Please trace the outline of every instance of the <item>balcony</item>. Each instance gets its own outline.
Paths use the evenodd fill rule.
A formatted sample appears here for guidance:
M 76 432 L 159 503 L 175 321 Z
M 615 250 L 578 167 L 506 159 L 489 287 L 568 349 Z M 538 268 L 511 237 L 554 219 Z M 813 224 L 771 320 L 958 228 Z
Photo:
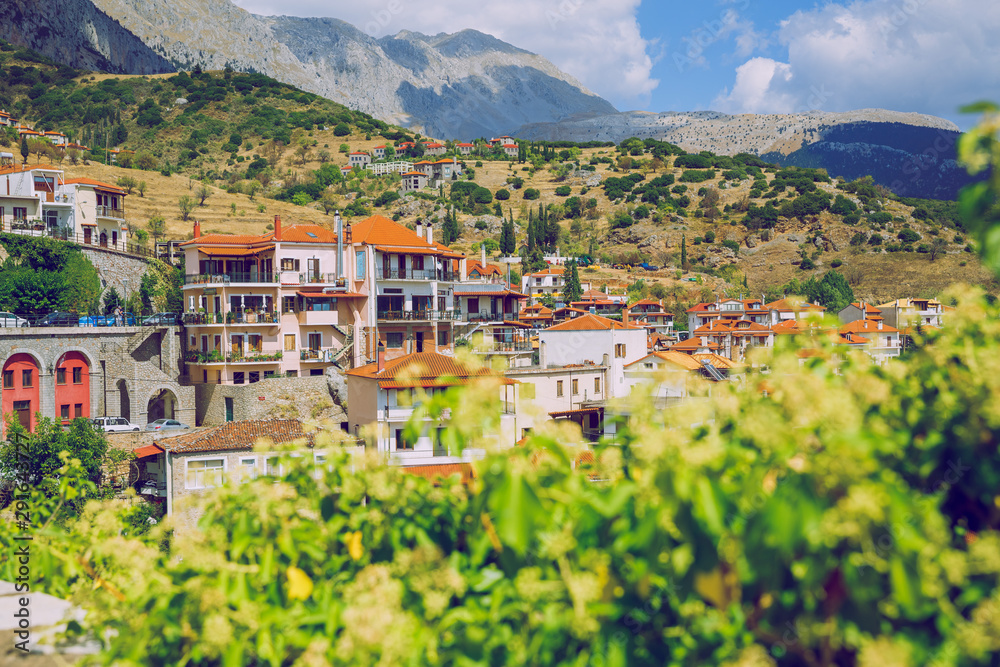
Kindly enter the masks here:
M 344 278 L 338 279 L 336 273 L 298 273 L 298 284 L 317 284 L 342 285 L 346 282 Z M 282 277 L 283 284 L 286 283 L 287 272 L 285 272 Z
M 183 324 L 190 326 L 195 325 L 201 325 L 222 324 L 224 321 L 224 315 L 221 313 L 184 313 L 182 318 Z
M 390 322 L 399 321 L 453 321 L 461 319 L 461 311 L 416 310 L 414 311 L 402 311 L 378 311 L 378 320 Z
M 471 323 L 499 323 L 505 321 L 517 321 L 518 317 L 517 313 L 494 313 L 486 311 L 468 313 L 466 320 Z
M 184 354 L 184 363 L 203 365 L 235 363 L 274 363 L 282 360 L 283 352 L 265 353 L 255 351 L 243 352 L 238 350 L 225 353 L 216 350 L 207 352 L 195 351 L 189 351 Z
M 267 284 L 276 283 L 276 273 L 240 273 L 218 274 L 193 274 L 185 275 L 185 285 L 194 285 L 198 284 L 209 285 L 254 284 Z
M 328 349 L 304 349 L 300 350 L 300 361 L 316 363 L 333 363 L 340 349 L 326 348 Z
M 279 324 L 281 317 L 279 313 L 269 312 L 262 312 L 260 313 L 251 311 L 237 312 L 226 312 L 226 323 L 232 325 L 268 325 Z
M 125 215 L 124 208 L 114 208 L 100 205 L 96 207 L 96 213 L 97 217 L 110 218 L 118 220 L 125 220 Z
M 482 354 L 495 354 L 510 353 L 533 352 L 534 348 L 530 341 L 483 341 L 482 343 L 474 344 L 472 349 L 477 353 Z
M 456 272 L 445 270 L 417 270 L 383 269 L 380 274 L 382 280 L 389 280 L 442 281 L 456 281 L 460 279 Z

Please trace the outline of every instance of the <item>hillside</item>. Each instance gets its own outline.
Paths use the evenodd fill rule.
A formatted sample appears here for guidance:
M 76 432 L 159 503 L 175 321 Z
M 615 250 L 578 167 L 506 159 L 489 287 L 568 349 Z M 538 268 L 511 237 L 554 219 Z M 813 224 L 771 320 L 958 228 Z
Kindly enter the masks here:
M 508 134 L 524 123 L 557 121 L 577 113 L 614 113 L 614 107 L 543 58 L 473 30 L 431 37 L 407 31 L 376 40 L 348 23 L 334 19 L 256 16 L 225 0 L 56 0 L 55 7 L 32 0 L 15 0 L 15 13 L 6 15 L 0 36 L 36 49 L 62 63 L 118 73 L 140 74 L 201 68 L 263 74 L 417 132 L 455 138 Z M 100 58 L 85 57 L 93 53 L 101 54 Z
M 354 221 L 376 212 L 410 223 L 432 221 L 442 241 L 443 220 L 454 206 L 462 233 L 453 245 L 472 254 L 487 240 L 492 251 L 500 235 L 500 214 L 516 219 L 518 244 L 524 242 L 527 220 L 541 209 L 554 227 L 546 242 L 568 254 L 592 254 L 606 266 L 583 273 L 596 286 L 638 290 L 637 279 L 683 304 L 707 293 L 772 292 L 793 279 L 804 279 L 835 267 L 847 274 L 859 297 L 883 301 L 904 290 L 910 295 L 935 295 L 956 280 L 994 286 L 968 248 L 952 203 L 901 199 L 865 181 L 839 183 L 818 170 L 775 167 L 752 155 L 688 154 L 678 146 L 653 140 L 629 140 L 616 147 L 525 142 L 523 162 L 502 157 L 480 145 L 480 154 L 463 159 L 474 179 L 462 195 L 455 183 L 441 191 L 398 196 L 399 176 L 339 175 L 346 151 L 365 150 L 408 137 L 402 130 L 264 77 L 221 72 L 139 77 L 85 75 L 31 60 L 35 56 L 0 45 L 4 76 L 0 101 L 32 120 L 42 113 L 40 124 L 83 138 L 125 135 L 121 166 L 103 165 L 104 150 L 61 162 L 68 175 L 117 182 L 123 178 L 146 182 L 141 194 L 134 188 L 127 205 L 133 227 L 140 230 L 153 215 L 166 219 L 168 238 L 188 238 L 193 218 L 207 231 L 262 233 L 277 213 L 287 220 L 328 224 L 335 208 Z M 668 268 L 655 274 L 612 270 L 606 265 L 644 261 Z M 184 196 L 198 198 L 203 187 L 208 197 L 184 219 L 177 202 Z M 686 246 L 688 266 L 680 271 L 682 239 Z M 905 230 L 910 230 L 920 238 L 904 242 Z
M 750 153 L 780 165 L 823 168 L 834 176 L 842 176 L 850 180 L 866 175 L 902 196 L 944 199 L 954 199 L 959 189 L 971 180 L 955 159 L 955 143 L 960 133 L 954 123 L 937 117 L 877 109 L 863 109 L 839 113 L 815 111 L 793 114 L 729 115 L 711 111 L 654 113 L 632 112 L 571 118 L 555 123 L 535 123 L 520 128 L 515 136 L 533 140 L 610 141 L 618 143 L 630 137 L 667 141 L 692 152 L 707 151 L 723 155 Z

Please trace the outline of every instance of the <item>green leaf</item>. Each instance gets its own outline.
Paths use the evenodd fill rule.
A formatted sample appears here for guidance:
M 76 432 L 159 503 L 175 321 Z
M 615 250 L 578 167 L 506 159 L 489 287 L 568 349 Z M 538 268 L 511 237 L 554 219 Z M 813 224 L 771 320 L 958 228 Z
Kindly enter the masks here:
M 1000 111 L 1000 107 L 994 102 L 983 100 L 970 104 L 958 108 L 961 113 L 984 113 Z
M 695 498 L 695 504 L 710 530 L 717 535 L 723 533 L 726 501 L 716 481 L 703 477 L 697 481 L 697 492 Z
M 522 474 L 512 471 L 495 496 L 496 530 L 503 544 L 522 554 L 527 550 L 532 534 L 536 516 L 543 512 L 541 504 L 534 490 Z

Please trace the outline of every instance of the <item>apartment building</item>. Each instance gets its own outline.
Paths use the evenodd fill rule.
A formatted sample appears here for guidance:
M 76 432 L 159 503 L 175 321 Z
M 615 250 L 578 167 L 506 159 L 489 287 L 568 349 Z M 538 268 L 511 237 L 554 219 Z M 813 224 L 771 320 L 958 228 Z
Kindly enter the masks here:
M 945 308 L 941 302 L 935 299 L 911 298 L 901 298 L 877 306 L 886 324 L 897 329 L 905 329 L 911 327 L 936 327 L 940 328 L 943 324 Z
M 293 225 L 283 229 L 280 218 L 275 216 L 274 231 L 263 235 L 200 234 L 200 223 L 194 222 L 194 239 L 183 244 L 187 273 L 184 286 L 186 353 L 189 374 L 193 383 L 250 384 L 268 377 L 322 375 L 326 366 L 333 362 L 350 363 L 350 346 L 356 314 L 367 296 L 349 291 L 343 243 L 337 234 L 316 225 Z
M 623 323 L 633 324 L 645 327 L 650 335 L 669 336 L 673 335 L 674 329 L 674 315 L 665 311 L 661 300 L 645 299 L 627 306 L 622 312 Z

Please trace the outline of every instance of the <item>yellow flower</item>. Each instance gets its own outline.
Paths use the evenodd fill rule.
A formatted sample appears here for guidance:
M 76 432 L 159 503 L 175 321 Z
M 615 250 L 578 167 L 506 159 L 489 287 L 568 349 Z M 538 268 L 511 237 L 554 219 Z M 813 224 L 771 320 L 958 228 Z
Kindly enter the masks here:
M 302 570 L 293 566 L 289 566 L 286 571 L 286 575 L 288 579 L 288 597 L 293 600 L 305 600 L 310 596 L 313 589 L 313 583 L 309 576 Z
M 347 542 L 348 552 L 352 559 L 356 561 L 362 557 L 364 553 L 364 549 L 362 543 L 362 531 L 357 531 L 349 534 Z

